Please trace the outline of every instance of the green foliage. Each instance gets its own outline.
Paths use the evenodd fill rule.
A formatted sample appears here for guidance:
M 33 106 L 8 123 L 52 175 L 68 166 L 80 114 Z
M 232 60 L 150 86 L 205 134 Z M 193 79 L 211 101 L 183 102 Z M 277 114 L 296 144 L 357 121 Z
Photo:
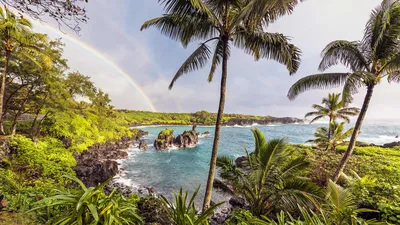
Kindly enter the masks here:
M 400 182 L 400 153 L 399 148 L 386 148 L 371 146 L 367 147 L 355 147 L 353 156 L 349 160 L 347 167 L 344 171 L 345 174 L 352 174 L 356 173 L 359 179 L 353 179 L 349 182 L 349 176 L 345 176 L 339 181 L 349 187 L 359 203 L 379 211 L 376 213 L 365 213 L 377 215 L 383 219 L 393 223 L 398 223 L 398 213 L 400 198 L 400 190 L 398 186 Z M 314 182 L 322 186 L 326 185 L 329 178 L 335 171 L 342 155 L 332 152 L 306 146 L 298 145 L 291 145 L 291 147 L 297 155 L 305 156 L 311 163 L 310 168 L 303 174 Z M 338 146 L 337 151 L 341 153 L 345 151 L 347 146 Z
M 330 149 L 332 151 L 336 151 L 337 146 L 338 146 L 344 143 L 346 139 L 350 137 L 354 129 L 352 128 L 351 128 L 346 131 L 344 131 L 344 122 L 337 124 L 333 121 L 332 121 L 330 125 L 330 130 L 329 130 L 324 127 L 318 127 L 314 135 L 317 138 L 313 140 L 309 140 L 306 142 L 310 142 L 316 144 L 317 147 L 322 148 Z M 329 132 L 331 133 L 329 136 Z
M 252 130 L 255 141 L 255 148 L 254 153 L 247 155 L 247 163 L 249 166 L 244 170 L 238 169 L 234 163 L 226 157 L 218 157 L 217 161 L 217 165 L 220 169 L 220 176 L 223 181 L 216 181 L 214 187 L 230 193 L 244 197 L 249 204 L 250 210 L 256 216 L 277 212 L 283 209 L 290 211 L 296 210 L 298 204 L 312 208 L 318 205 L 316 200 L 321 197 L 321 191 L 319 187 L 299 177 L 299 172 L 307 168 L 308 164 L 304 157 L 290 157 L 294 153 L 288 147 L 285 139 L 275 139 L 267 141 L 261 131 L 256 128 Z
M 160 124 L 179 125 L 190 125 L 194 124 L 207 125 L 215 125 L 217 117 L 217 114 L 204 111 L 200 111 L 193 113 L 166 113 L 154 112 L 140 111 L 124 110 L 120 110 L 129 122 L 130 124 L 137 125 L 156 125 Z M 252 115 L 232 114 L 224 114 L 222 123 L 227 124 L 230 119 L 236 119 L 259 120 L 263 120 L 270 119 L 272 116 L 256 116 Z
M 55 195 L 44 199 L 37 203 L 38 207 L 31 210 L 31 211 L 44 210 L 47 214 L 46 220 L 52 224 L 99 224 L 108 225 L 117 224 L 121 225 L 126 224 L 142 224 L 142 220 L 136 213 L 136 206 L 123 197 L 115 193 L 116 189 L 108 195 L 105 194 L 103 189 L 107 182 L 95 187 L 87 188 L 78 178 L 68 177 L 70 179 L 76 182 L 80 186 L 81 190 L 75 193 L 67 192 L 56 190 Z
M 72 155 L 72 152 L 66 150 L 62 142 L 54 138 L 49 137 L 43 138 L 37 145 L 30 139 L 20 135 L 16 135 L 11 140 L 12 149 L 18 154 L 12 154 L 9 160 L 9 174 L 14 174 L 12 180 L 24 186 L 42 186 L 56 184 L 61 184 L 65 183 L 63 176 L 64 174 L 75 175 L 71 167 L 75 166 L 76 162 Z
M 254 224 L 254 220 L 255 222 L 257 219 L 257 217 L 253 216 L 253 215 L 250 211 L 242 209 L 235 209 L 229 217 L 225 223 L 227 225 L 247 225 Z
M 337 119 L 341 119 L 348 123 L 350 122 L 350 116 L 354 116 L 358 115 L 359 111 L 359 109 L 355 107 L 347 107 L 347 106 L 344 101 L 339 98 L 341 94 L 337 94 L 333 93 L 328 95 L 328 98 L 323 98 L 322 103 L 322 105 L 313 104 L 315 105 L 311 106 L 318 111 L 316 111 L 307 113 L 305 116 L 306 117 L 316 116 L 309 122 L 312 123 L 323 118 L 328 117 L 331 122 L 336 120 Z
M 199 215 L 194 202 L 200 188 L 200 185 L 195 191 L 188 202 L 188 192 L 183 193 L 182 188 L 180 189 L 179 193 L 174 193 L 175 202 L 171 203 L 168 199 L 161 195 L 161 198 L 164 205 L 165 209 L 169 214 L 172 221 L 177 225 L 199 225 L 208 224 L 209 217 L 213 215 L 215 209 L 219 206 L 223 204 L 223 202 L 215 204 L 200 214 Z
M 161 199 L 155 196 L 146 196 L 139 199 L 138 204 L 138 211 L 139 215 L 143 218 L 143 221 L 147 224 L 161 224 L 163 223 L 170 224 L 172 223 L 171 219 L 169 215 L 169 209 L 165 209 L 164 205 Z

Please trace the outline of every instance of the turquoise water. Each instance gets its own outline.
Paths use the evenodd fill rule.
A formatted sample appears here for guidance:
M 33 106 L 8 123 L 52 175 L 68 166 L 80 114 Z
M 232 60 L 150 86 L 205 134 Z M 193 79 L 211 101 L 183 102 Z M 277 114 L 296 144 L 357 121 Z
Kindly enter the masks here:
M 198 132 L 210 131 L 211 135 L 210 137 L 199 139 L 199 145 L 192 148 L 181 150 L 175 149 L 167 151 L 157 151 L 153 149 L 152 144 L 160 131 L 168 127 L 173 129 L 175 136 L 181 133 L 185 130 L 190 130 L 191 126 L 168 126 L 166 127 L 144 127 L 140 129 L 149 131 L 149 135 L 145 140 L 150 144 L 149 149 L 145 151 L 141 151 L 134 147 L 130 150 L 128 159 L 121 161 L 121 167 L 124 172 L 120 180 L 125 183 L 136 187 L 143 186 L 155 187 L 159 193 L 169 196 L 172 192 L 177 190 L 181 187 L 185 190 L 194 190 L 200 184 L 202 193 L 206 183 L 213 140 L 214 127 L 196 127 Z M 253 138 L 249 127 L 222 127 L 219 149 L 219 155 L 227 155 L 234 159 L 245 154 L 243 147 L 244 144 L 250 151 L 253 147 Z M 290 143 L 302 144 L 313 137 L 313 133 L 317 127 L 327 125 L 325 124 L 289 124 L 285 125 L 255 126 L 263 131 L 267 138 L 274 138 L 287 137 Z M 378 122 L 371 122 L 364 125 L 360 135 L 359 140 L 377 144 L 382 144 L 400 140 L 395 138 L 396 135 L 400 135 L 400 121 L 382 121 Z M 226 197 L 219 193 L 215 193 L 213 197 L 213 201 L 221 201 Z

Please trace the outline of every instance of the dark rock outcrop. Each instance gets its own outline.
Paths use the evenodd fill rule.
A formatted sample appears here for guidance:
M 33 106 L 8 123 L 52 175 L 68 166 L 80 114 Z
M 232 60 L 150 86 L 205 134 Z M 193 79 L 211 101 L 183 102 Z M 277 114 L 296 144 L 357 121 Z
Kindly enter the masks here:
M 400 140 L 399 142 L 395 142 L 389 143 L 383 145 L 384 148 L 391 148 L 400 146 Z
M 192 129 L 191 131 L 184 131 L 183 134 L 177 136 L 174 141 L 174 145 L 180 148 L 183 148 L 192 147 L 198 144 L 198 136 L 195 130 Z
M 244 199 L 240 197 L 238 198 L 233 197 L 229 200 L 229 204 L 234 208 L 244 208 L 245 206 L 245 201 Z
M 6 168 L 8 165 L 7 161 L 3 161 L 2 159 L 5 159 L 11 155 L 12 151 L 9 141 L 7 140 L 2 139 L 1 141 L 0 139 L 0 168 Z
M 173 130 L 171 129 L 166 129 L 162 131 L 161 131 L 158 136 L 156 140 L 154 142 L 154 146 L 156 150 L 167 150 L 171 147 L 173 146 L 174 142 Z
M 235 165 L 240 168 L 244 168 L 246 165 L 247 157 L 245 156 L 240 156 L 242 157 L 238 157 L 235 161 Z
M 146 142 L 147 141 L 141 140 L 140 139 L 139 145 L 139 149 L 142 150 L 147 150 L 148 146 Z
M 74 155 L 77 162 L 77 165 L 73 168 L 78 178 L 83 181 L 83 183 L 89 187 L 96 186 L 100 183 L 102 183 L 115 176 L 118 172 L 118 163 L 114 160 L 123 159 L 128 157 L 127 149 L 133 144 L 135 143 L 138 136 L 132 138 L 124 137 L 117 141 L 113 142 L 109 141 L 103 144 L 95 144 L 88 148 L 88 150 L 82 152 Z M 141 135 L 146 134 L 142 132 Z

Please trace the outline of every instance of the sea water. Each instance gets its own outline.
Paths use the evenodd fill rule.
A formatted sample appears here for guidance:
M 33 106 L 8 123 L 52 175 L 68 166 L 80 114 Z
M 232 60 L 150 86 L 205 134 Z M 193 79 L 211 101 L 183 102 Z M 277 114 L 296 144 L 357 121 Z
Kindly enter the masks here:
M 186 130 L 190 130 L 192 126 L 152 126 L 150 127 L 141 127 L 141 129 L 149 132 L 148 136 L 144 138 L 149 145 L 148 149 L 144 151 L 139 150 L 136 145 L 130 149 L 128 159 L 121 161 L 121 168 L 123 172 L 119 178 L 119 181 L 134 187 L 146 186 L 147 187 L 155 187 L 157 192 L 171 198 L 173 191 L 177 191 L 181 188 L 190 192 L 194 191 L 201 184 L 200 194 L 196 202 L 200 203 L 202 194 L 206 184 L 213 141 L 214 127 L 210 126 L 198 126 L 196 131 L 202 133 L 209 130 L 211 136 L 199 139 L 199 143 L 196 147 L 185 149 L 173 149 L 166 151 L 156 151 L 152 145 L 159 132 L 166 128 L 174 129 L 174 137 Z M 253 151 L 254 143 L 250 126 L 222 127 L 218 155 L 226 155 L 234 159 L 245 154 L 243 146 L 247 147 L 249 151 Z M 312 139 L 316 128 L 322 126 L 327 126 L 327 122 L 317 124 L 284 124 L 268 125 L 262 126 L 253 124 L 264 133 L 267 139 L 287 137 L 289 142 L 295 144 L 303 144 L 308 140 Z M 381 145 L 389 142 L 400 141 L 396 136 L 400 134 L 400 121 L 392 120 L 386 121 L 367 121 L 363 126 L 360 134 L 358 140 L 370 143 Z M 216 202 L 226 200 L 227 196 L 221 193 L 214 192 L 212 200 Z M 348 128 L 355 125 L 351 124 L 346 127 Z

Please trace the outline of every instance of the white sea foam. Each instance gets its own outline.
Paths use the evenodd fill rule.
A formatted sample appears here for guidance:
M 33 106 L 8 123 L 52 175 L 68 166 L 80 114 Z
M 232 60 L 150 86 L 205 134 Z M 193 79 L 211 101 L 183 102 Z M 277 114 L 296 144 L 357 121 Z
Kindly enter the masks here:
M 381 135 L 380 135 L 376 137 L 364 137 L 360 136 L 358 140 L 363 142 L 372 143 L 379 145 L 382 145 L 388 143 L 400 141 L 400 138 L 396 138 L 395 136 Z

